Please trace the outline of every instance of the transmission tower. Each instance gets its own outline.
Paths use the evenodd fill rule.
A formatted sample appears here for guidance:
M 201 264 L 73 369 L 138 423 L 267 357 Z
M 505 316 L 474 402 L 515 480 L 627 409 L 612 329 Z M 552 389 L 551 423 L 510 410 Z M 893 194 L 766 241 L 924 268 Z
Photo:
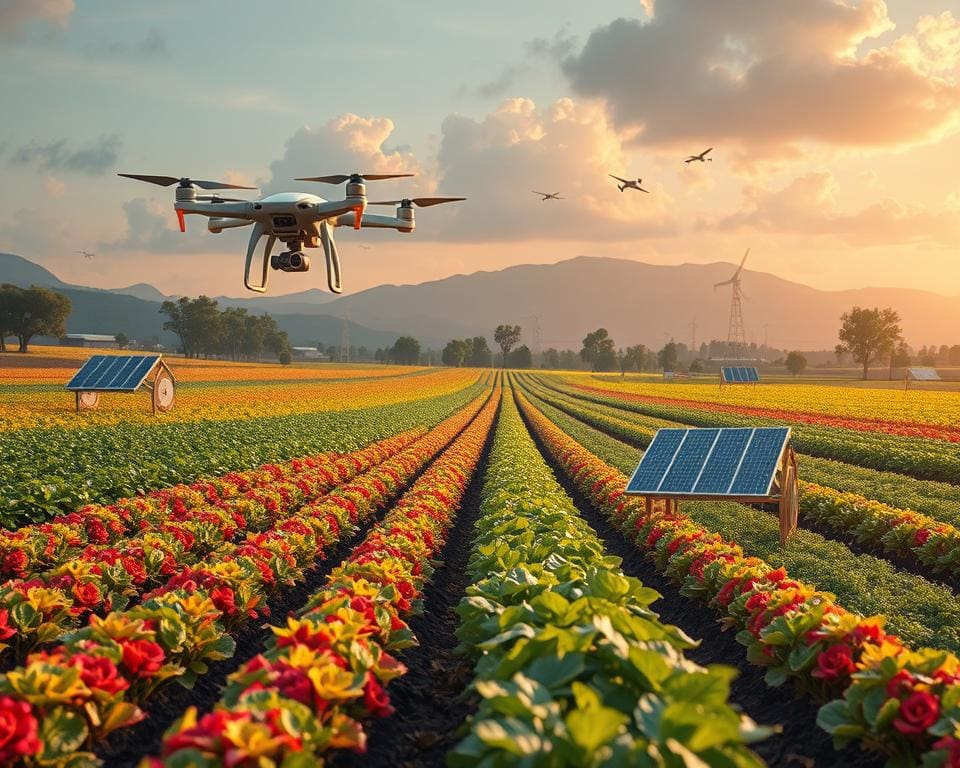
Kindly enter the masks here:
M 748 248 L 737 270 L 729 280 L 715 284 L 714 289 L 727 285 L 732 285 L 732 296 L 727 338 L 728 354 L 732 349 L 735 359 L 744 359 L 747 345 L 742 310 L 742 301 L 743 295 L 741 285 L 743 267 L 751 249 Z
M 520 318 L 524 321 L 528 320 L 532 321 L 532 341 L 533 347 L 532 352 L 535 357 L 539 358 L 542 351 L 542 333 L 540 323 L 541 316 L 539 314 Z

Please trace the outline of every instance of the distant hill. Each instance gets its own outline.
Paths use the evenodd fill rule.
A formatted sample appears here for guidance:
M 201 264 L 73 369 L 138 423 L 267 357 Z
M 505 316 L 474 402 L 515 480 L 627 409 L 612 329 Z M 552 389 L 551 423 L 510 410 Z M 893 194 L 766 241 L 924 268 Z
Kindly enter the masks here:
M 448 339 L 483 334 L 493 346 L 493 330 L 500 323 L 519 323 L 524 329 L 524 342 L 533 346 L 534 316 L 538 317 L 542 346 L 578 349 L 585 334 L 605 326 L 619 345 L 642 343 L 657 349 L 671 338 L 690 344 L 695 329 L 696 340 L 726 339 L 730 304 L 730 288 L 713 289 L 713 284 L 730 278 L 736 266 L 727 263 L 655 265 L 621 259 L 580 257 L 553 264 L 513 266 L 502 270 L 461 275 L 414 285 L 384 285 L 339 298 L 317 288 L 289 295 L 244 298 L 216 297 L 222 306 L 237 306 L 274 315 L 296 345 L 321 340 L 336 345 L 341 337 L 341 317 L 348 319 L 350 343 L 374 348 L 391 344 L 401 334 L 415 335 L 425 347 L 441 348 Z M 960 299 L 918 290 L 880 287 L 827 292 L 757 271 L 745 270 L 742 283 L 747 298 L 742 306 L 749 340 L 777 347 L 810 350 L 834 348 L 840 315 L 854 306 L 894 306 L 900 313 L 906 338 L 914 346 L 960 342 Z M 141 284 L 107 292 L 65 284 L 48 271 L 21 257 L 0 253 L 0 280 L 25 285 L 36 283 L 84 294 L 75 299 L 76 309 L 68 324 L 70 331 L 160 335 L 159 303 L 165 297 L 152 286 Z
M 326 306 L 324 310 L 373 327 L 404 327 L 414 335 L 445 329 L 450 338 L 484 333 L 491 342 L 494 328 L 501 323 L 519 323 L 525 330 L 525 343 L 532 344 L 533 317 L 538 315 L 543 347 L 578 348 L 584 335 L 603 326 L 619 344 L 643 343 L 658 349 L 671 338 L 690 344 L 695 320 L 697 341 L 727 338 L 731 289 L 713 289 L 713 284 L 730 278 L 736 266 L 727 263 L 655 265 L 621 259 L 580 257 L 554 264 L 513 266 L 502 270 L 461 275 L 415 285 L 383 285 L 343 297 Z M 772 346 L 803 349 L 831 349 L 836 345 L 840 314 L 854 306 L 892 306 L 900 312 L 906 337 L 914 346 L 960 342 L 960 299 L 918 290 L 880 287 L 827 292 L 767 274 L 746 269 L 743 278 L 745 323 L 749 340 L 764 343 L 765 334 Z
M 161 302 L 167 297 L 151 285 L 141 283 L 125 288 L 104 290 L 71 285 L 62 281 L 49 271 L 19 256 L 0 253 L 0 283 L 7 282 L 25 287 L 34 284 L 53 288 L 68 296 L 72 303 L 72 310 L 67 322 L 67 332 L 72 333 L 98 333 L 111 334 L 122 332 L 134 339 L 149 340 L 156 335 L 168 347 L 177 343 L 173 335 L 163 330 L 163 317 L 159 312 Z M 268 312 L 275 317 L 280 328 L 288 332 L 292 345 L 311 345 L 319 341 L 336 345 L 341 338 L 343 319 L 318 313 L 315 305 L 307 304 L 311 311 L 307 313 L 291 311 L 302 303 L 303 294 L 293 294 L 294 301 L 287 303 L 282 301 L 285 297 L 270 297 L 273 301 L 238 300 L 238 304 L 257 314 Z M 347 329 L 350 344 L 374 349 L 391 345 L 403 331 L 381 331 L 348 320 Z M 439 336 L 432 335 L 421 340 L 425 346 L 441 344 Z M 221 306 L 229 306 L 231 299 L 221 300 Z

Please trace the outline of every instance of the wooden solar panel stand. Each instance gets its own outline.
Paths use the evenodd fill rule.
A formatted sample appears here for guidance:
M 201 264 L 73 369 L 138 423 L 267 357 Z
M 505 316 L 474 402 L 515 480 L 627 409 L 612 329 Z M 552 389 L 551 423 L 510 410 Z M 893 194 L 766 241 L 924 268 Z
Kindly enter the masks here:
M 141 386 L 150 393 L 152 413 L 169 411 L 173 407 L 175 400 L 175 375 L 161 356 L 156 362 Z M 119 391 L 108 389 L 99 390 L 95 389 L 75 390 L 75 406 L 78 413 L 82 410 L 93 410 L 98 407 L 100 400 L 100 393 L 104 391 Z

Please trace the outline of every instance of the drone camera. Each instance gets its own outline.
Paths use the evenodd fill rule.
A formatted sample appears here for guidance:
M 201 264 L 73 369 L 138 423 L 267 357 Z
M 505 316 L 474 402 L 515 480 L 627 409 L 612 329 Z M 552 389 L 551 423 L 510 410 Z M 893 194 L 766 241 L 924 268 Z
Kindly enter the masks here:
M 310 262 L 309 257 L 300 251 L 290 251 L 277 254 L 271 256 L 270 262 L 272 269 L 287 272 L 305 272 L 309 270 Z

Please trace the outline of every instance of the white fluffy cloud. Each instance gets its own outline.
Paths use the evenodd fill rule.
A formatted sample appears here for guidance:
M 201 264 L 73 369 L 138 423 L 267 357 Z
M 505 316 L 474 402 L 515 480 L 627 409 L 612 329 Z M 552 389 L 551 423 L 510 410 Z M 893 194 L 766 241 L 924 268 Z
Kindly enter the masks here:
M 870 49 L 871 41 L 894 28 L 883 0 L 776 0 L 670 0 L 657 3 L 650 21 L 622 18 L 595 30 L 579 54 L 564 58 L 562 67 L 577 94 L 604 99 L 618 128 L 634 131 L 636 143 L 663 147 L 732 145 L 746 157 L 776 158 L 797 153 L 797 146 L 816 144 L 834 147 L 896 147 L 938 140 L 960 123 L 960 94 L 957 63 L 960 58 L 960 23 L 949 13 L 920 19 L 915 28 L 886 47 Z

